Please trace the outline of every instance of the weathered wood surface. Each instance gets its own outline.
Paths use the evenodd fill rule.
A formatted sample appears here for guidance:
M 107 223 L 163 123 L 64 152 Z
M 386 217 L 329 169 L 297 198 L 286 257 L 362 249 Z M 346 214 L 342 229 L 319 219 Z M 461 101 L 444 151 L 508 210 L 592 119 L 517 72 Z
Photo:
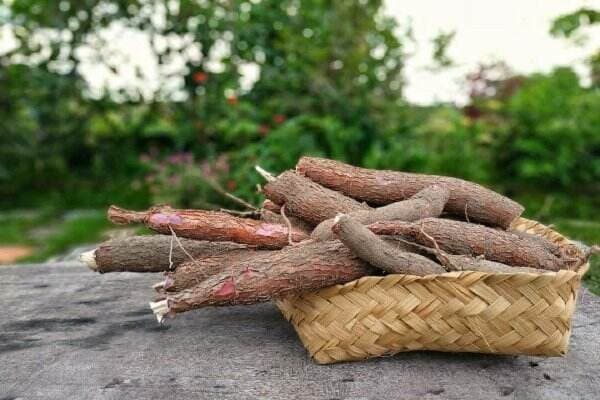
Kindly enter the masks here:
M 600 367 L 600 299 L 584 290 L 576 314 L 570 352 L 565 358 L 512 357 L 424 352 L 408 353 L 365 362 L 320 366 L 311 362 L 291 326 L 286 323 L 272 304 L 224 308 L 210 308 L 184 314 L 162 326 L 158 325 L 146 305 L 147 299 L 153 295 L 150 285 L 157 280 L 158 275 L 129 273 L 96 275 L 76 262 L 27 266 L 0 266 L 2 317 L 0 321 L 0 399 L 190 399 L 560 399 L 574 400 L 596 398 L 600 387 L 596 374 Z

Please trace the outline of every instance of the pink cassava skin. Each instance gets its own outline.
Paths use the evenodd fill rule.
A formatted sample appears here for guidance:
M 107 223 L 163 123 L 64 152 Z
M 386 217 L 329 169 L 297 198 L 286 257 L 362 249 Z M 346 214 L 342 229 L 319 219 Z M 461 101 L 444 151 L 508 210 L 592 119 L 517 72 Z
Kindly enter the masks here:
M 302 157 L 297 164 L 296 168 L 297 172 L 326 187 L 340 192 L 355 199 L 377 205 L 383 205 L 407 199 L 426 187 L 435 184 L 442 184 L 450 190 L 450 196 L 445 208 L 446 212 L 459 216 L 473 222 L 508 228 L 515 219 L 520 216 L 524 209 L 521 205 L 483 186 L 456 178 L 385 170 L 373 170 L 352 166 L 338 161 L 311 157 Z
M 432 185 L 422 190 L 407 200 L 401 201 L 377 208 L 352 212 L 347 214 L 352 219 L 364 225 L 367 225 L 375 222 L 392 220 L 413 221 L 428 217 L 436 217 L 440 215 L 449 197 L 449 190 L 441 185 Z M 310 237 L 314 240 L 329 240 L 334 238 L 332 230 L 334 223 L 334 218 L 321 222 L 312 232 Z
M 260 219 L 265 222 L 278 224 L 287 226 L 286 217 L 293 228 L 303 232 L 309 235 L 312 230 L 312 227 L 304 221 L 296 217 L 292 216 L 287 216 L 287 213 L 285 218 L 279 213 L 274 212 L 268 209 L 262 208 L 260 214 Z
M 270 223 L 253 219 L 236 217 L 223 212 L 196 210 L 181 210 L 163 206 L 154 207 L 144 212 L 137 212 L 125 210 L 112 205 L 108 211 L 108 217 L 115 224 L 142 223 L 154 231 L 165 234 L 171 234 L 171 228 L 178 237 L 201 240 L 241 243 L 258 247 L 276 249 L 289 245 L 288 226 Z M 307 233 L 292 228 L 292 238 L 293 242 L 299 242 L 308 238 Z
M 368 264 L 357 257 L 339 241 L 317 242 L 307 241 L 297 245 L 288 247 L 275 251 L 260 250 L 255 252 L 249 252 L 234 258 L 221 258 L 219 270 L 202 280 L 195 277 L 191 263 L 185 264 L 168 276 L 172 281 L 167 280 L 165 295 L 170 311 L 177 313 L 208 306 L 221 306 L 258 303 L 295 293 L 317 289 L 354 280 L 366 275 L 372 275 L 374 271 Z M 200 260 L 214 265 L 218 265 L 208 260 Z M 190 264 L 189 268 L 183 267 Z
M 466 222 L 434 218 L 427 218 L 416 222 L 391 221 L 375 223 L 367 226 L 373 233 L 384 235 L 399 235 L 424 246 L 433 247 L 437 244 L 440 249 L 449 253 L 483 257 L 488 260 L 514 266 L 537 268 L 556 271 L 565 267 L 565 260 L 553 254 L 538 240 L 533 240 L 504 231 Z
M 297 217 L 314 226 L 327 219 L 332 218 L 339 213 L 348 213 L 354 211 L 365 210 L 369 210 L 370 207 L 333 190 L 328 189 L 318 184 L 303 176 L 297 174 L 293 171 L 286 171 L 281 174 L 273 181 L 269 182 L 264 186 L 263 191 L 266 197 L 273 202 L 277 204 L 284 205 L 286 213 Z

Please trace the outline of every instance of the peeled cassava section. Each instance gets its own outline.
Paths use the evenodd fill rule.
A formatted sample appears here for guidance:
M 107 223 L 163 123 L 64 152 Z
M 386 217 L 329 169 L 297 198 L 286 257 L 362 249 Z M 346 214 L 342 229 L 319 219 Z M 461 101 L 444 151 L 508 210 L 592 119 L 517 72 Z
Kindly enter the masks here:
M 185 261 L 189 261 L 190 257 L 199 258 L 215 256 L 249 248 L 245 245 L 229 242 L 219 242 L 199 241 L 181 238 L 177 243 L 171 235 L 146 235 L 114 239 L 103 243 L 89 254 L 89 257 L 82 257 L 91 269 L 100 273 L 115 272 L 161 272 L 176 268 Z M 186 250 L 188 254 L 183 251 L 179 244 Z
M 428 218 L 413 223 L 398 221 L 378 222 L 369 226 L 370 230 L 377 234 L 402 236 L 419 244 L 430 247 L 438 246 L 442 250 L 454 254 L 477 256 L 482 256 L 486 259 L 509 265 L 544 269 L 553 271 L 557 271 L 565 266 L 564 260 L 550 252 L 547 247 L 541 244 L 539 240 L 533 240 L 507 232 L 480 225 L 446 219 Z
M 222 212 L 195 210 L 181 210 L 163 206 L 156 207 L 144 212 L 137 212 L 125 210 L 111 205 L 108 211 L 108 217 L 115 224 L 142 223 L 154 231 L 165 234 L 171 234 L 171 230 L 179 237 L 199 240 L 218 241 L 227 241 L 255 246 L 263 248 L 281 248 L 289 244 L 288 226 L 284 225 L 265 222 L 247 218 L 241 218 Z M 307 233 L 292 228 L 292 241 L 298 242 L 308 238 Z
M 278 224 L 287 226 L 288 221 L 292 226 L 293 228 L 303 232 L 308 236 L 312 230 L 312 227 L 304 221 L 296 217 L 292 216 L 284 216 L 279 213 L 274 212 L 264 208 L 260 212 L 260 219 L 265 222 Z
M 284 205 L 286 212 L 307 222 L 314 226 L 327 219 L 335 217 L 339 213 L 347 213 L 362 210 L 369 210 L 370 207 L 333 190 L 324 187 L 303 176 L 301 176 L 292 171 L 286 171 L 281 174 L 274 180 L 266 184 L 263 189 L 265 196 L 274 203 Z
M 358 200 L 374 204 L 383 205 L 407 199 L 426 187 L 435 184 L 442 184 L 450 190 L 450 196 L 445 208 L 446 212 L 460 216 L 465 219 L 489 225 L 495 225 L 505 228 L 509 227 L 510 223 L 522 214 L 524 209 L 521 205 L 497 193 L 478 184 L 451 177 L 429 175 L 382 170 L 374 170 L 356 167 L 333 160 L 309 157 L 302 157 L 296 167 L 297 172 L 326 187 L 338 191 Z
M 364 225 L 366 225 L 380 221 L 398 220 L 407 221 L 413 221 L 428 217 L 436 217 L 440 215 L 449 197 L 449 191 L 444 187 L 440 185 L 432 185 L 420 191 L 409 199 L 369 210 L 363 210 L 352 212 L 347 215 L 354 220 Z M 332 230 L 334 224 L 335 218 L 322 221 L 311 233 L 311 238 L 315 240 L 331 240 L 334 236 Z
M 228 261 L 224 259 L 220 271 L 204 279 L 196 282 L 188 270 L 185 277 L 183 268 L 170 275 L 174 281 L 173 286 L 183 288 L 173 292 L 167 288 L 166 297 L 160 305 L 152 306 L 162 314 L 177 313 L 208 306 L 220 306 L 257 303 L 299 292 L 307 291 L 351 281 L 366 275 L 373 275 L 373 270 L 368 264 L 357 257 L 339 241 L 317 242 L 308 242 L 299 245 L 290 246 L 278 251 L 258 251 L 254 253 L 249 252 L 246 256 Z

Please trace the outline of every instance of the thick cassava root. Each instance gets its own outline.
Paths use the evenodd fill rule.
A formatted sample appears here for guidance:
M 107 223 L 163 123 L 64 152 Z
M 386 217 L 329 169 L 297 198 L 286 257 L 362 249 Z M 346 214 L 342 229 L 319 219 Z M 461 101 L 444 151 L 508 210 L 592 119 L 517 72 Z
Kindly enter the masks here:
M 399 221 L 379 222 L 369 225 L 369 229 L 375 233 L 386 235 L 398 235 L 428 247 L 439 246 L 440 249 L 450 253 L 474 256 L 482 256 L 486 259 L 509 265 L 544 269 L 552 271 L 556 271 L 566 266 L 566 260 L 553 254 L 537 240 L 533 240 L 507 232 L 480 225 L 451 220 L 434 218 L 428 218 L 412 223 Z
M 435 184 L 442 184 L 450 190 L 450 196 L 445 208 L 447 212 L 460 216 L 467 220 L 507 228 L 513 220 L 520 216 L 524 209 L 521 205 L 495 192 L 477 184 L 456 178 L 394 171 L 374 170 L 356 167 L 333 160 L 309 157 L 302 157 L 297 164 L 296 168 L 297 172 L 324 186 L 361 201 L 379 205 L 383 205 L 407 199 L 426 187 Z
M 196 210 L 180 210 L 165 206 L 154 207 L 144 212 L 136 212 L 122 209 L 112 205 L 108 211 L 108 217 L 115 224 L 142 223 L 151 229 L 159 233 L 168 234 L 174 233 L 180 237 L 199 240 L 218 241 L 226 241 L 256 246 L 262 248 L 281 248 L 289 244 L 289 231 L 286 225 L 276 224 L 245 218 L 239 218 L 223 212 Z M 292 228 L 291 235 L 293 241 L 298 242 L 308 238 L 306 233 Z
M 481 256 L 456 255 L 447 253 L 440 249 L 432 248 L 425 246 L 403 239 L 398 236 L 382 236 L 386 242 L 390 243 L 400 250 L 407 252 L 415 253 L 432 259 L 438 262 L 448 271 L 474 271 L 492 273 L 531 273 L 538 274 L 546 272 L 540 269 L 524 267 L 512 266 L 488 260 Z
M 307 242 L 299 245 L 287 247 L 278 251 L 259 251 L 241 260 L 233 260 L 222 266 L 221 271 L 199 282 L 185 282 L 182 277 L 178 282 L 178 271 L 170 275 L 175 283 L 173 287 L 187 287 L 173 292 L 167 288 L 165 292 L 167 309 L 160 307 L 161 314 L 178 313 L 207 306 L 220 306 L 257 303 L 299 292 L 318 289 L 324 287 L 347 282 L 374 273 L 368 264 L 357 257 L 339 241 L 317 242 Z
M 335 218 L 335 222 L 333 226 L 333 231 L 346 246 L 356 255 L 370 264 L 383 270 L 390 273 L 407 274 L 422 276 L 432 274 L 438 274 L 446 272 L 442 267 L 429 259 L 417 254 L 406 252 L 381 239 L 361 223 L 346 215 L 341 215 Z
M 101 273 L 114 272 L 158 272 L 167 271 L 175 268 L 185 261 L 189 261 L 191 257 L 195 259 L 227 253 L 237 250 L 250 249 L 245 245 L 229 242 L 218 242 L 200 241 L 180 238 L 178 243 L 173 236 L 165 235 L 145 235 L 128 237 L 110 240 L 101 244 L 98 248 L 82 256 L 82 260 L 93 270 Z
M 263 191 L 266 197 L 274 203 L 282 205 L 289 214 L 297 217 L 314 226 L 327 219 L 332 218 L 339 213 L 347 213 L 362 210 L 369 210 L 370 207 L 333 190 L 324 187 L 303 176 L 301 176 L 292 171 L 286 171 L 281 174 L 274 180 L 269 182 L 264 186 Z
M 432 185 L 422 190 L 407 200 L 394 203 L 369 210 L 363 210 L 352 212 L 347 215 L 361 224 L 366 225 L 380 221 L 400 220 L 409 222 L 428 217 L 436 217 L 440 215 L 449 197 L 449 191 L 444 187 L 440 185 Z M 322 221 L 311 233 L 312 240 L 331 240 L 334 236 L 332 230 L 334 224 L 335 218 Z

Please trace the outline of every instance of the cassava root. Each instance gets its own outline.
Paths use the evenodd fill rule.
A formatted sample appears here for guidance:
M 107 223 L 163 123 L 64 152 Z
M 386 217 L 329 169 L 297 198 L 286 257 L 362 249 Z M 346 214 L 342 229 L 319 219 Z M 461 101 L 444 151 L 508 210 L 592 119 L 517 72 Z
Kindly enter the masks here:
M 478 184 L 451 177 L 381 170 L 374 170 L 351 166 L 338 161 L 311 157 L 301 157 L 296 166 L 297 172 L 326 187 L 338 191 L 358 200 L 378 205 L 383 205 L 407 199 L 426 187 L 435 184 L 442 184 L 450 190 L 450 196 L 445 208 L 447 212 L 460 216 L 469 221 L 507 228 L 513 220 L 520 216 L 524 209 L 521 205 L 497 193 Z
M 165 298 L 167 309 L 161 308 L 161 316 L 170 313 L 179 313 L 198 308 L 209 306 L 221 306 L 262 302 L 292 294 L 316 289 L 350 281 L 374 273 L 368 264 L 357 257 L 339 241 L 317 242 L 308 241 L 296 246 L 290 246 L 277 251 L 259 251 L 242 260 L 223 261 L 226 263 L 219 272 L 199 282 L 177 283 L 179 270 L 169 275 L 174 281 L 174 286 L 187 287 L 173 292 L 167 288 Z
M 365 210 L 356 211 L 346 214 L 354 220 L 364 225 L 381 221 L 400 220 L 409 222 L 428 217 L 436 217 L 440 215 L 449 197 L 449 191 L 444 187 L 440 185 L 432 185 L 422 190 L 407 200 L 401 201 L 377 208 Z M 312 240 L 331 240 L 334 236 L 332 230 L 334 224 L 335 218 L 331 218 L 322 222 L 315 228 L 311 234 Z
M 397 235 L 407 238 L 425 246 L 432 247 L 437 245 L 440 249 L 450 253 L 474 256 L 482 256 L 486 259 L 514 266 L 537 268 L 555 271 L 565 267 L 565 260 L 553 254 L 537 240 L 533 240 L 507 232 L 490 228 L 486 226 L 451 220 L 434 218 L 427 218 L 416 222 L 390 221 L 371 224 L 368 228 L 375 233 L 386 235 Z
M 407 274 L 422 276 L 432 274 L 440 274 L 445 272 L 442 266 L 420 255 L 403 251 L 385 241 L 373 233 L 365 226 L 361 223 L 346 215 L 341 215 L 335 218 L 334 224 L 332 230 L 347 247 L 356 255 L 370 264 L 383 270 L 390 273 Z
M 98 248 L 82 255 L 82 260 L 93 270 L 100 273 L 117 272 L 160 272 L 174 269 L 184 262 L 190 260 L 190 256 L 195 259 L 223 254 L 245 249 L 251 251 L 249 246 L 230 242 L 218 242 L 200 241 L 182 238 L 178 239 L 184 249 L 183 250 L 173 236 L 167 235 L 144 235 L 113 239 L 100 244 Z
M 226 241 L 256 246 L 262 248 L 281 248 L 288 245 L 289 239 L 288 227 L 284 225 L 265 222 L 247 218 L 239 218 L 223 212 L 196 210 L 180 210 L 165 206 L 158 206 L 144 212 L 136 212 L 122 209 L 112 205 L 108 211 L 109 220 L 116 224 L 142 223 L 154 231 L 164 234 L 175 234 L 180 237 L 199 240 L 218 241 Z M 308 238 L 307 233 L 292 228 L 291 237 L 296 243 Z
M 324 187 L 303 176 L 297 174 L 293 171 L 285 171 L 272 181 L 268 182 L 263 189 L 265 196 L 274 203 L 282 205 L 290 214 L 299 218 L 314 226 L 327 219 L 332 218 L 339 213 L 347 213 L 362 210 L 369 210 L 370 207 L 333 190 Z

